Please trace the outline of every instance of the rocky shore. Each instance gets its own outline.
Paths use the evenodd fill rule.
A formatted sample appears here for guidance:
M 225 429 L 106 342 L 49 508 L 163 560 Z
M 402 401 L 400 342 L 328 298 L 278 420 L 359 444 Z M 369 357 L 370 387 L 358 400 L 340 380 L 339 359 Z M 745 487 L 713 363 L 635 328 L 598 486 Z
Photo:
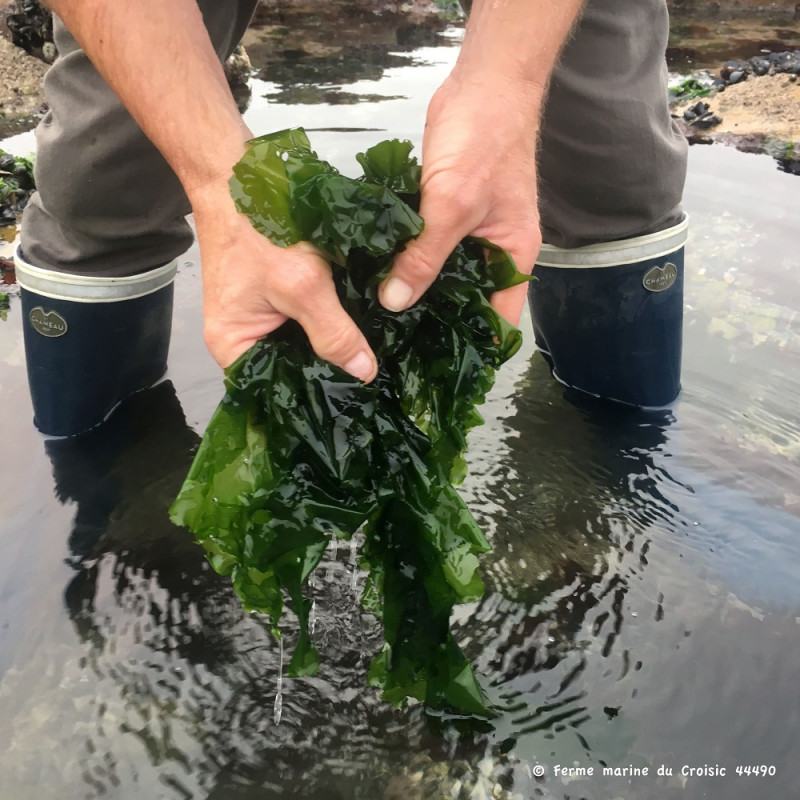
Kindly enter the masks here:
M 673 86 L 672 113 L 690 143 L 697 144 L 723 143 L 747 152 L 765 153 L 774 157 L 784 171 L 800 175 L 800 50 L 775 52 L 760 52 L 747 59 L 728 60 L 718 71 L 703 70 Z

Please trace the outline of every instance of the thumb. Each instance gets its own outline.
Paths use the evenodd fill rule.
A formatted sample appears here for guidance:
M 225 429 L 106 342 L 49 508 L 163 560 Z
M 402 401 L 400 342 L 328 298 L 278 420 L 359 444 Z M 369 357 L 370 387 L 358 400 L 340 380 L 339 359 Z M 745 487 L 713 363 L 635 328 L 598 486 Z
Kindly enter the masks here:
M 430 195 L 423 194 L 420 213 L 425 222 L 424 231 L 415 239 L 410 241 L 405 250 L 396 256 L 392 270 L 379 288 L 379 300 L 386 309 L 396 312 L 403 311 L 416 303 L 437 277 L 446 259 L 471 228 L 465 210 L 462 214 L 462 204 L 439 199 L 426 200 Z

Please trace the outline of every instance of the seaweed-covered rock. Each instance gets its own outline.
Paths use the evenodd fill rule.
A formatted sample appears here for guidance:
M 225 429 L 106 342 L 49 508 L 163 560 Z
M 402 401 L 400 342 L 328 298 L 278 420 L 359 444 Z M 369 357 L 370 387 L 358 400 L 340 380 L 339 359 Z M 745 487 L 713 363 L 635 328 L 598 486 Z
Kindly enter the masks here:
M 31 193 L 35 188 L 32 159 L 22 157 L 18 157 L 4 151 L 0 150 L 0 227 L 11 225 L 15 224 L 27 203 Z

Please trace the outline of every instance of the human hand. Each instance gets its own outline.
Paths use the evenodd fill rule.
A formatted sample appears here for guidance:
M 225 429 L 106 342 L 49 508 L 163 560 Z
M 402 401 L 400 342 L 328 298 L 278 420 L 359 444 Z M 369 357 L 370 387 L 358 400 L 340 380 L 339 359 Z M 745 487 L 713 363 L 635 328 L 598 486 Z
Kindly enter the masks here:
M 541 245 L 536 186 L 536 146 L 539 106 L 522 87 L 454 71 L 432 98 L 428 111 L 422 151 L 421 214 L 425 222 L 424 231 L 397 256 L 393 269 L 379 291 L 382 304 L 390 310 L 401 311 L 416 302 L 435 279 L 448 255 L 466 234 L 485 238 L 509 251 L 521 272 L 530 273 Z M 495 294 L 491 299 L 493 307 L 512 324 L 518 325 L 526 295 L 526 283 Z
M 277 328 L 288 318 L 296 320 L 304 329 L 317 355 L 335 364 L 361 380 L 369 382 L 377 375 L 377 361 L 363 335 L 338 300 L 328 264 L 310 244 L 302 242 L 286 248 L 275 245 L 254 229 L 247 218 L 238 213 L 230 200 L 229 209 L 221 214 L 219 207 L 205 212 L 195 207 L 194 214 L 203 267 L 204 299 L 204 335 L 207 347 L 220 365 L 225 368 L 258 340 Z

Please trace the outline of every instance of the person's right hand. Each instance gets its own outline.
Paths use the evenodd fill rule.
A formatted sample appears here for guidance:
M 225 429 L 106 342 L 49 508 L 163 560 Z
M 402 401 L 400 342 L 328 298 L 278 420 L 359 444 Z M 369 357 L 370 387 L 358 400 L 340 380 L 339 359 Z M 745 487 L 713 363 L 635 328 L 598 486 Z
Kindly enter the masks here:
M 248 218 L 236 210 L 229 194 L 205 210 L 195 205 L 194 215 L 203 266 L 204 302 L 204 333 L 206 344 L 215 360 L 223 367 L 227 367 L 259 339 L 276 329 L 288 318 L 296 320 L 304 329 L 316 354 L 367 383 L 377 375 L 377 361 L 364 336 L 338 301 L 329 265 L 309 243 L 299 243 L 287 248 L 275 245 L 253 228 Z
M 462 66 L 454 70 L 437 91 L 429 104 L 423 141 L 420 213 L 426 223 L 422 233 L 395 258 L 394 266 L 380 290 L 381 301 L 388 310 L 401 311 L 416 303 L 435 279 L 449 254 L 466 235 L 483 238 L 508 251 L 521 272 L 530 275 L 541 245 L 536 180 L 536 148 L 540 93 L 524 84 L 519 85 L 490 74 L 472 75 Z M 492 307 L 514 325 L 518 325 L 527 294 L 527 283 L 493 294 Z

